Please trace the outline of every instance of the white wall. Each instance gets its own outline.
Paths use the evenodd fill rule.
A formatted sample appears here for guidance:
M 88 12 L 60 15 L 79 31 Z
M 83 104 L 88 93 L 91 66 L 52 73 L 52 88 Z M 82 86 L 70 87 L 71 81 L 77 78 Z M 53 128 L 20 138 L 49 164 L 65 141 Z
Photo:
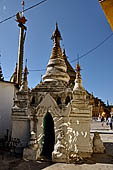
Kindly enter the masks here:
M 14 95 L 15 97 L 15 92 L 16 88 L 14 84 L 4 81 L 5 82 L 0 81 L 0 138 L 4 136 L 5 134 L 6 136 L 7 129 L 9 129 L 9 133 L 11 133 L 11 116 L 13 101 Z

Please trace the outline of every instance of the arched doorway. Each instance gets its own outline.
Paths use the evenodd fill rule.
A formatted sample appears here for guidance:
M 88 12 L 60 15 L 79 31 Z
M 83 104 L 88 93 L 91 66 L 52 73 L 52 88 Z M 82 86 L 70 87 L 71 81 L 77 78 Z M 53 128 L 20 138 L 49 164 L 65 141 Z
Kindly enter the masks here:
M 52 117 L 50 113 L 48 112 L 47 112 L 44 117 L 43 120 L 43 135 L 41 141 L 40 150 L 41 148 L 40 156 L 45 159 L 50 159 L 51 161 L 52 157 L 52 153 L 54 149 L 55 137 L 54 126 L 54 122 Z

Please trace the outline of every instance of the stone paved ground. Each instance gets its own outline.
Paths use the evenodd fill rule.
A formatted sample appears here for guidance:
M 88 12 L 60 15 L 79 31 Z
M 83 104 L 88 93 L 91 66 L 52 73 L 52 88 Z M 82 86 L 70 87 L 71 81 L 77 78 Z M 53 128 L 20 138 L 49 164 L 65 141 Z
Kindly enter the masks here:
M 24 161 L 17 158 L 13 158 L 9 157 L 6 153 L 4 160 L 1 159 L 1 154 L 0 157 L 0 170 L 113 170 L 113 130 L 110 130 L 109 127 L 105 123 L 103 127 L 101 124 L 101 122 L 96 121 L 92 121 L 91 126 L 91 137 L 93 137 L 93 135 L 94 131 L 98 131 L 100 134 L 101 138 L 104 143 L 106 149 L 106 153 L 102 154 L 93 154 L 92 158 L 83 161 L 78 164 L 69 164 L 59 163 L 53 164 L 49 162 L 42 162 L 36 161 L 38 162 L 28 161 Z

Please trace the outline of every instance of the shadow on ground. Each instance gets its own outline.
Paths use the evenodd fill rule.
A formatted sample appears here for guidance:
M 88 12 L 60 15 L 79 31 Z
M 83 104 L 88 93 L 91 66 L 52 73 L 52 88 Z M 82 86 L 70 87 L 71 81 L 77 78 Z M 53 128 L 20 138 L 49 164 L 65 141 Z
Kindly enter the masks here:
M 0 154 L 0 170 L 40 170 L 50 166 L 54 164 L 52 162 L 48 162 L 34 161 L 24 161 L 21 157 L 17 155 L 16 156 L 14 155 L 10 155 L 8 152 L 4 152 L 4 156 Z
M 17 162 L 13 162 L 9 164 L 9 169 L 7 170 L 39 170 L 43 169 L 52 165 L 52 163 L 50 162 L 44 162 L 36 161 L 38 162 L 34 161 L 26 161 L 20 160 L 22 161 L 19 161 L 18 167 L 16 163 Z
M 104 143 L 105 149 L 105 153 L 103 154 L 93 154 L 92 157 L 86 160 L 85 159 L 85 163 L 90 164 L 102 163 L 103 164 L 113 164 L 113 143 L 107 142 Z
M 1 161 L 0 159 L 0 170 L 41 170 L 54 164 L 51 162 L 47 162 L 33 161 L 26 161 L 19 159 L 14 159 L 12 160 L 3 160 Z
M 1 159 L 1 156 L 0 159 L 0 170 L 41 170 L 45 168 L 49 169 L 50 167 L 50 169 L 54 166 L 57 170 L 57 165 L 58 165 L 57 163 L 55 164 L 51 162 L 32 161 L 25 161 L 19 158 L 11 157 L 9 155 L 5 154 L 4 159 Z M 79 161 L 81 162 L 76 162 L 75 165 L 88 164 L 94 164 L 98 163 L 103 164 L 113 164 L 113 143 L 111 143 L 105 142 L 104 144 L 106 151 L 104 154 L 93 154 L 91 158 L 84 160 Z

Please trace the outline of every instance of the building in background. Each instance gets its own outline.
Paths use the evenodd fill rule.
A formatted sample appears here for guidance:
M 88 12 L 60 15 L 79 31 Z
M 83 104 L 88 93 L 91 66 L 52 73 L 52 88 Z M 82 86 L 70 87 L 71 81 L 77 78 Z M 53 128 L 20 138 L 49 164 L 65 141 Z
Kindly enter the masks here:
M 16 85 L 17 84 L 12 83 L 8 81 L 5 81 L 3 77 L 1 65 L 0 67 L 0 138 L 4 138 L 4 136 L 9 136 L 11 135 L 12 123 L 11 119 L 12 109 L 14 101 L 15 96 L 18 89 Z

